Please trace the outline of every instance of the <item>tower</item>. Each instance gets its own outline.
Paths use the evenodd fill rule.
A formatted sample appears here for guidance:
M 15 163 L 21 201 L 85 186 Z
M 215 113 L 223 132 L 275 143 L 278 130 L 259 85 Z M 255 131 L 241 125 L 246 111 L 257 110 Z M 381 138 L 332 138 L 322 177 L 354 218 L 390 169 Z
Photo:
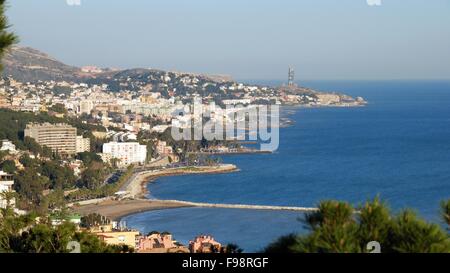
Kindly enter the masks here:
M 293 68 L 289 67 L 288 76 L 288 86 L 293 86 L 294 84 L 294 79 L 295 73 Z

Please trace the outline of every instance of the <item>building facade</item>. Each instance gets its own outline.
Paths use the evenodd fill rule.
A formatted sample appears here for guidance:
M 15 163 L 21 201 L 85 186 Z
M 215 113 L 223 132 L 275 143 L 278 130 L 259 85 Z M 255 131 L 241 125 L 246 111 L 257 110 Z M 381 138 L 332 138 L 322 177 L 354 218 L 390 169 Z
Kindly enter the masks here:
M 25 137 L 29 137 L 35 139 L 41 146 L 45 146 L 49 147 L 52 151 L 64 155 L 72 155 L 76 153 L 77 132 L 76 128 L 64 123 L 58 124 L 52 124 L 48 123 L 40 124 L 31 123 L 26 126 L 25 133 Z
M 155 233 L 145 236 L 139 236 L 138 241 L 138 247 L 137 252 L 142 253 L 189 253 L 188 248 L 179 244 L 173 239 L 171 234 L 165 233 L 159 234 L 161 233 Z
M 13 176 L 6 173 L 2 171 L 0 171 L 0 193 L 9 192 L 14 192 L 13 187 L 14 182 L 13 177 Z M 13 199 L 9 200 L 9 205 L 7 200 L 2 196 L 4 195 L 0 195 L 0 208 L 5 209 L 9 206 L 7 205 L 14 207 L 15 205 L 15 199 Z
M 136 248 L 137 244 L 136 239 L 140 232 L 136 231 L 111 231 L 109 232 L 102 232 L 96 233 L 94 234 L 107 244 L 114 245 L 126 245 L 134 249 Z
M 90 139 L 88 138 L 84 138 L 81 136 L 77 136 L 76 139 L 76 153 L 89 152 L 90 152 Z
M 120 164 L 125 165 L 136 163 L 145 163 L 147 155 L 147 149 L 146 145 L 141 145 L 137 142 L 110 142 L 104 144 L 102 149 L 104 154 L 109 154 L 113 158 L 120 159 Z
M 2 146 L 0 147 L 0 151 L 7 151 L 11 153 L 16 153 L 16 147 L 12 142 L 7 139 L 4 139 L 0 142 L 2 142 Z
M 189 249 L 191 253 L 219 253 L 222 246 L 219 242 L 215 241 L 213 237 L 208 235 L 202 235 L 197 237 L 189 242 Z

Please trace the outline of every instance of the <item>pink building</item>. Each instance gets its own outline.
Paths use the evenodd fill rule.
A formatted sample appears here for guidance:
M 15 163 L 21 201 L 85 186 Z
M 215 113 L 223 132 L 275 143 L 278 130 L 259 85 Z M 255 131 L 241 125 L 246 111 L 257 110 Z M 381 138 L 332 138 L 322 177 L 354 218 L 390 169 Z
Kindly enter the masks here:
M 166 253 L 170 252 L 174 253 L 179 252 L 188 252 L 188 250 L 184 247 L 176 244 L 176 240 L 173 240 L 172 235 L 167 233 L 154 233 L 147 236 L 143 236 L 138 239 L 138 252 L 155 253 Z
M 216 241 L 215 241 L 213 237 L 209 235 L 202 235 L 197 237 L 189 242 L 189 249 L 191 253 L 215 253 L 220 252 L 221 247 L 222 247 L 220 243 Z
M 167 143 L 164 141 L 158 141 L 157 146 L 157 150 L 158 154 L 163 155 L 169 155 L 173 153 L 173 150 L 171 146 L 167 146 Z

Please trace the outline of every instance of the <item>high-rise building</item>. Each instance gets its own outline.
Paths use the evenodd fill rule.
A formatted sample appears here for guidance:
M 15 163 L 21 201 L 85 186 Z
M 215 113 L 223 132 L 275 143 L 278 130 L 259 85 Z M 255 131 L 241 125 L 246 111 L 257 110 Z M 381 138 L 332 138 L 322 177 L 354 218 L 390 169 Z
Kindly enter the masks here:
M 146 145 L 141 145 L 137 142 L 110 142 L 104 144 L 102 148 L 104 154 L 110 154 L 112 158 L 119 159 L 121 164 L 126 165 L 137 163 L 144 163 L 146 159 L 147 155 L 147 149 Z
M 48 123 L 40 124 L 32 123 L 27 125 L 24 133 L 25 137 L 29 137 L 35 139 L 41 146 L 45 146 L 49 147 L 52 151 L 58 153 L 62 155 L 72 155 L 76 153 L 77 132 L 76 128 L 64 123 L 58 124 L 52 124 Z

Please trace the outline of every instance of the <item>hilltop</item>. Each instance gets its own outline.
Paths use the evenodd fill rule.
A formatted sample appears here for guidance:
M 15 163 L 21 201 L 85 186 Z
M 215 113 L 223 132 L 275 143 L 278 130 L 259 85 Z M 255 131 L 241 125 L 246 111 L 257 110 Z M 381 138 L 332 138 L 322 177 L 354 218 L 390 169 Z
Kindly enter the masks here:
M 29 47 L 21 47 L 15 46 L 6 54 L 3 60 L 4 69 L 3 74 L 5 76 L 10 76 L 17 80 L 24 82 L 34 82 L 40 80 L 45 81 L 52 80 L 57 81 L 64 80 L 68 81 L 77 79 L 77 74 L 81 71 L 79 68 L 65 64 L 44 53 Z
M 84 68 L 68 65 L 41 51 L 28 47 L 13 46 L 5 56 L 3 62 L 4 67 L 3 76 L 6 77 L 10 76 L 16 80 L 23 82 L 50 81 L 72 81 L 77 82 L 93 80 L 93 79 L 108 80 L 124 77 L 141 77 L 145 75 L 158 74 L 164 73 L 165 71 L 154 69 L 141 68 L 123 69 L 124 70 L 104 68 L 104 69 L 89 67 Z M 205 79 L 214 82 L 229 82 L 234 80 L 230 76 L 224 75 L 211 75 L 192 73 L 172 72 L 175 74 L 186 75 L 190 75 Z

